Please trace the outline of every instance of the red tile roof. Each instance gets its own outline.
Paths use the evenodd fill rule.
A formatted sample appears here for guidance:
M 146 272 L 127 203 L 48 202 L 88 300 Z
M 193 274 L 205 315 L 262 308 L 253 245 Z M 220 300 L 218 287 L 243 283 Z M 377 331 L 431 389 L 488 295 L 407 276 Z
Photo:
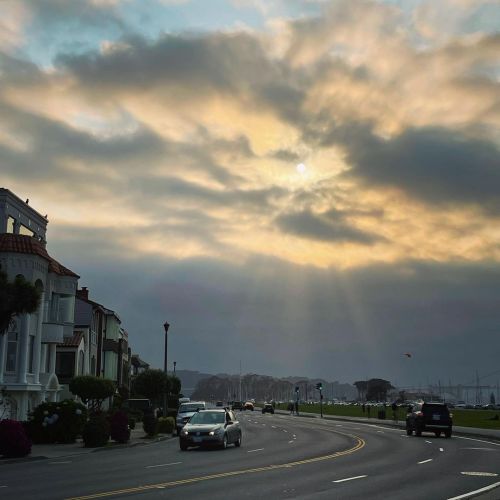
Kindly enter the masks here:
M 63 339 L 63 343 L 56 344 L 60 347 L 79 347 L 80 344 L 83 337 L 83 332 L 75 332 L 72 337 L 64 337 Z
M 49 255 L 44 245 L 39 241 L 31 236 L 14 234 L 9 233 L 0 234 L 0 252 L 22 253 L 23 254 L 37 255 L 43 258 L 49 262 L 49 271 L 62 276 L 70 276 L 79 278 L 79 276 L 67 268 L 63 266 Z

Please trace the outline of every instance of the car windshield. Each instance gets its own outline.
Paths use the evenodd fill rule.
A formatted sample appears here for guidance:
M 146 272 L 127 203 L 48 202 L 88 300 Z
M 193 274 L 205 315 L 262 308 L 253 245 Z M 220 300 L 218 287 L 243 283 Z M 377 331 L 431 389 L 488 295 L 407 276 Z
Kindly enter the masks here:
M 181 413 L 191 412 L 195 412 L 200 409 L 204 409 L 204 405 L 202 404 L 190 403 L 192 404 L 182 404 L 179 408 L 178 412 Z
M 194 414 L 190 421 L 191 424 L 220 424 L 225 422 L 225 413 L 221 412 L 201 412 Z

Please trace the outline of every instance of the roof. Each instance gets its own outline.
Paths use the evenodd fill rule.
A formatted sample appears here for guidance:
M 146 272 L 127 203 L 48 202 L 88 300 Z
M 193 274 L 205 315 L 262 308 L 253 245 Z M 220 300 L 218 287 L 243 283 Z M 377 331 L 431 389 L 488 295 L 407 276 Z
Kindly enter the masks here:
M 43 258 L 49 262 L 49 271 L 62 276 L 69 276 L 79 278 L 78 275 L 58 262 L 49 255 L 44 245 L 39 241 L 31 236 L 7 233 L 0 234 L 0 253 L 5 252 L 37 255 Z
M 58 347 L 79 347 L 80 344 L 83 337 L 83 332 L 75 332 L 72 337 L 64 337 L 62 343 L 57 343 Z

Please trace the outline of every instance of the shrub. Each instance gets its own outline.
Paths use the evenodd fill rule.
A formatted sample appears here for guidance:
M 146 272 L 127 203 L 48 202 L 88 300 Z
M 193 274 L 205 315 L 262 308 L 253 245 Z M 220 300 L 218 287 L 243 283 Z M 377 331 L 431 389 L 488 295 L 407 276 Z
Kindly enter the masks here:
M 105 414 L 101 413 L 95 413 L 90 418 L 85 425 L 83 431 L 82 435 L 85 447 L 101 447 L 106 445 L 109 439 L 110 433 L 109 424 Z
M 143 428 L 145 432 L 148 436 L 153 436 L 157 434 L 157 420 L 154 415 L 152 411 L 149 411 L 144 413 L 143 420 Z
M 7 457 L 24 457 L 31 453 L 31 442 L 26 433 L 22 423 L 8 419 L 0 421 L 0 455 Z
M 170 417 L 160 417 L 158 420 L 158 432 L 161 433 L 168 434 L 172 434 L 175 427 L 175 422 L 174 418 Z
M 115 390 L 114 383 L 110 380 L 88 375 L 74 377 L 70 382 L 69 388 L 72 393 L 80 397 L 84 403 L 90 403 L 92 410 L 98 412 L 100 409 L 103 401 L 114 394 Z
M 130 416 L 128 416 L 128 426 L 130 430 L 135 429 L 136 425 L 136 419 L 134 417 Z
M 120 443 L 127 443 L 130 437 L 130 432 L 128 418 L 126 413 L 119 410 L 114 413 L 111 417 L 110 422 L 110 431 L 111 439 Z
M 27 428 L 30 436 L 34 443 L 73 443 L 81 433 L 85 424 L 87 417 L 87 410 L 83 404 L 70 400 L 66 400 L 58 403 L 50 402 L 41 403 L 31 414 Z

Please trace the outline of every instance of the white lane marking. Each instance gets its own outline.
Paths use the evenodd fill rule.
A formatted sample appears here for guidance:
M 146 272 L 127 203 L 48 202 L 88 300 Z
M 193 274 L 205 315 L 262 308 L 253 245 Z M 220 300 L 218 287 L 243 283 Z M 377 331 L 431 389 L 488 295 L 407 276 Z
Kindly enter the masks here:
M 171 463 L 161 464 L 155 465 L 151 465 L 144 467 L 147 468 L 151 468 L 162 467 L 169 466 L 173 465 L 182 464 L 182 462 L 175 462 Z
M 272 426 L 273 429 L 276 429 L 276 426 Z
M 336 424 L 336 427 L 341 427 L 344 425 L 340 424 Z
M 418 464 L 422 464 L 427 463 L 432 461 L 434 459 L 429 459 L 422 461 L 418 462 Z
M 293 438 L 296 438 L 296 436 L 297 435 L 293 434 Z
M 382 431 L 378 430 L 377 433 L 384 433 L 384 431 Z
M 367 477 L 367 475 L 359 475 L 361 476 L 357 476 L 343 479 L 339 480 L 335 480 L 331 482 L 338 483 L 359 479 Z
M 247 453 L 250 453 L 264 450 L 264 448 L 259 448 L 261 449 L 256 449 L 247 451 Z
M 471 438 L 462 436 L 454 436 L 454 439 L 461 439 L 474 441 L 478 442 L 485 443 L 496 446 L 500 446 L 500 443 L 493 442 L 475 438 Z
M 498 482 L 480 489 L 469 492 L 462 495 L 450 498 L 447 500 L 461 500 L 471 498 L 477 495 L 488 491 L 496 488 L 500 486 L 500 482 Z
M 499 476 L 498 475 L 497 473 L 481 472 L 461 472 L 462 475 L 473 476 L 493 477 Z
M 70 461 L 56 461 L 52 462 L 49 462 L 49 464 L 68 464 L 73 462 Z
M 289 432 L 285 429 L 283 429 L 283 432 L 287 433 Z
M 0 488 L 7 488 L 7 486 L 5 485 L 1 485 Z
M 440 453 L 441 452 L 444 452 L 444 449 L 443 448 L 439 448 Z
M 431 444 L 432 444 L 432 442 L 427 440 L 425 440 L 426 443 Z
M 294 442 L 295 441 L 291 440 L 288 442 L 289 444 L 294 443 Z

